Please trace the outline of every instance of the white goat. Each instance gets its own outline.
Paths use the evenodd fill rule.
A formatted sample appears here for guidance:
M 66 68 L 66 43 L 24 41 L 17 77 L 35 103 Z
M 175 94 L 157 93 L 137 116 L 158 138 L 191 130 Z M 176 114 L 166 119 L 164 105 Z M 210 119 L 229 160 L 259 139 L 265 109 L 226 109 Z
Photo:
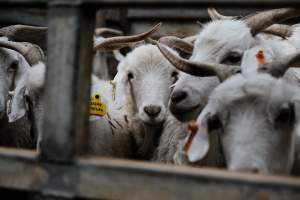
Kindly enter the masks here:
M 26 44 L 17 42 L 8 41 L 6 37 L 2 37 L 0 41 L 0 78 L 1 82 L 0 91 L 0 118 L 1 137 L 0 141 L 1 145 L 23 147 L 30 148 L 34 148 L 34 143 L 35 137 L 34 126 L 31 119 L 32 114 L 28 97 L 28 92 L 26 89 L 26 84 L 28 77 L 28 70 L 31 68 L 30 65 L 35 63 L 39 60 L 43 60 L 43 54 L 41 50 L 38 46 L 27 43 Z M 0 29 L 1 33 L 4 29 Z
M 269 73 L 276 77 L 283 76 L 288 68 L 299 60 L 299 53 L 295 52 L 282 58 L 274 52 L 270 46 L 259 46 L 248 50 L 244 54 L 242 62 L 242 75 L 236 75 L 222 83 L 214 90 L 209 99 L 208 103 L 198 118 L 197 121 L 199 129 L 196 135 L 193 139 L 190 147 L 187 151 L 188 160 L 184 157 L 183 146 L 189 141 L 188 138 L 179 144 L 177 152 L 174 157 L 176 163 L 181 164 L 191 162 L 199 162 L 209 158 L 210 162 L 215 161 L 223 154 L 227 166 L 230 170 L 263 172 L 268 173 L 291 173 L 294 164 L 297 159 L 299 151 L 296 146 L 299 136 L 297 132 L 299 124 L 299 117 L 300 89 L 281 79 L 276 79 L 265 73 Z M 209 155 L 210 151 L 219 152 L 213 156 Z M 294 173 L 297 173 L 296 169 L 294 165 Z
M 156 144 L 157 144 L 161 129 L 167 114 L 167 105 L 171 91 L 171 86 L 176 81 L 177 72 L 165 58 L 162 55 L 156 46 L 152 45 L 143 45 L 138 47 L 128 54 L 118 67 L 118 72 L 114 80 L 116 87 L 116 102 L 120 105 L 124 105 L 129 127 L 132 134 L 135 153 L 137 157 L 150 158 Z
M 226 160 L 227 168 L 231 170 L 271 173 L 283 173 L 287 174 L 291 172 L 293 166 L 295 153 L 295 139 L 299 118 L 300 93 L 299 89 L 287 83 L 284 80 L 272 78 L 269 74 L 261 74 L 247 78 L 239 75 L 234 76 L 218 86 L 211 95 L 208 103 L 196 121 L 200 128 L 193 140 L 190 149 L 186 152 L 190 162 L 194 162 L 203 159 L 211 148 L 221 145 Z M 212 144 L 210 137 L 216 134 L 220 142 L 219 144 Z
M 138 158 L 147 159 L 151 158 L 159 136 L 161 128 L 167 115 L 166 110 L 168 100 L 171 90 L 170 86 L 175 82 L 177 73 L 171 65 L 162 55 L 156 46 L 152 45 L 143 45 L 136 48 L 131 52 L 119 63 L 117 74 L 113 81 L 102 81 L 93 76 L 92 81 L 92 95 L 99 94 L 101 98 L 105 98 L 107 103 L 107 113 L 103 116 L 90 116 L 90 153 L 104 156 L 128 158 Z

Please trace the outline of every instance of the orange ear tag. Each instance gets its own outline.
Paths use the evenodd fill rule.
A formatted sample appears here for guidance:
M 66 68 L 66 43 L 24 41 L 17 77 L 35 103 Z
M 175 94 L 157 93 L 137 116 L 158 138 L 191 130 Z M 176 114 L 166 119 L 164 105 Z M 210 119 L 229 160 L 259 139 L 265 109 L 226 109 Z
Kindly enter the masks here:
M 187 152 L 189 149 L 196 134 L 198 130 L 198 124 L 195 122 L 190 122 L 188 125 L 189 134 L 188 139 L 183 148 L 183 151 L 187 153 Z
M 261 64 L 266 64 L 265 56 L 263 51 L 261 50 L 259 50 L 256 54 L 256 58 L 258 63 Z

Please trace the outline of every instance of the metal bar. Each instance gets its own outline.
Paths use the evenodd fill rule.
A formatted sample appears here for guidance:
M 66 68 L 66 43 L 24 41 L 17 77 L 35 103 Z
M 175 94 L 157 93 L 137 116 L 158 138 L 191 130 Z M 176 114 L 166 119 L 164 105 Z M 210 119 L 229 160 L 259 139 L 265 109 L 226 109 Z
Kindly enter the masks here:
M 39 10 L 35 10 L 15 9 L 11 9 L 7 10 L 7 9 L 0 8 L 0 14 L 1 12 L 0 19 L 0 23 L 3 24 L 7 25 L 12 24 L 23 24 L 39 26 L 46 26 L 46 22 L 47 20 L 46 18 L 46 14 L 47 10 L 43 9 Z
M 45 94 L 45 115 L 43 133 L 43 138 L 41 144 L 41 157 L 45 158 L 49 161 L 66 162 L 71 162 L 76 151 L 79 143 L 84 144 L 88 135 L 88 110 L 89 92 L 92 54 L 92 45 L 95 15 L 94 11 L 82 10 L 78 7 L 65 8 L 57 7 L 52 7 L 49 9 L 48 24 L 49 29 L 48 38 L 48 58 Z
M 159 199 L 168 199 L 177 200 L 186 199 L 197 200 L 201 197 L 202 200 L 211 199 L 219 200 L 228 199 L 240 200 L 257 199 L 270 199 L 274 200 L 281 199 L 300 199 L 300 180 L 296 178 L 238 173 L 228 172 L 223 170 L 207 169 L 199 169 L 188 167 L 181 167 L 120 160 L 92 158 L 81 158 L 76 160 L 73 165 L 64 165 L 52 163 L 42 163 L 36 162 L 36 153 L 27 151 L 19 152 L 12 150 L 0 148 L 0 187 L 35 191 L 40 190 L 43 194 L 56 196 L 69 197 L 74 197 L 133 200 L 138 199 L 148 200 Z
M 155 18 L 152 20 L 156 20 L 158 18 L 175 18 L 179 19 L 184 18 L 193 19 L 210 19 L 206 8 L 198 9 L 200 8 L 188 9 L 184 9 L 180 8 L 176 9 L 169 10 L 171 9 L 161 9 L 159 10 L 143 8 L 144 9 L 129 9 L 128 12 L 128 17 L 131 21 L 133 19 L 135 20 L 142 21 L 146 18 L 147 19 Z M 224 15 L 233 16 L 244 16 L 258 11 L 263 9 L 248 9 L 250 8 L 233 9 L 229 8 L 225 9 L 222 8 L 217 10 Z
M 184 1 L 180 0 L 71 0 L 51 0 L 50 3 L 52 4 L 68 6 L 81 5 L 85 5 L 98 6 L 102 8 L 118 8 L 122 7 L 143 8 L 177 8 L 180 6 L 181 8 L 185 7 L 187 8 L 204 7 L 211 6 L 234 7 L 272 7 L 295 6 L 299 6 L 300 2 L 297 0 L 188 0 Z M 1 0 L 0 3 L 3 6 L 26 7 L 43 7 L 47 6 L 48 0 Z
M 0 4 L 3 9 L 4 6 L 14 8 L 18 7 L 27 8 L 34 8 L 46 7 L 48 2 L 47 0 L 0 0 Z
M 76 0 L 72 1 L 64 0 L 54 0 L 50 3 L 54 4 L 67 5 L 84 5 L 101 6 L 101 8 L 108 8 L 106 7 L 113 8 L 123 7 L 142 8 L 173 8 L 184 7 L 188 8 L 203 7 L 213 6 L 218 7 L 218 6 L 227 7 L 269 7 L 276 6 L 274 7 L 293 6 L 300 5 L 300 2 L 297 0 L 286 0 L 288 1 L 282 0 L 188 0 L 184 1 L 180 0 Z

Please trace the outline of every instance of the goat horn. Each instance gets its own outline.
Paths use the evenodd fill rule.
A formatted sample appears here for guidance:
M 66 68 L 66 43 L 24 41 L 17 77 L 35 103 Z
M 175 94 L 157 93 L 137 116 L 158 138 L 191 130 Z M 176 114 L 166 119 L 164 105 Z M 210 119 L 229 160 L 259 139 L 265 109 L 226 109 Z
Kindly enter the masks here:
M 0 36 L 4 36 L 6 37 L 10 40 L 18 42 L 28 42 L 39 45 L 42 49 L 46 49 L 46 39 L 48 28 L 46 27 L 40 27 L 24 25 L 14 25 L 10 26 L 4 27 L 0 29 Z
M 284 38 L 286 38 L 292 36 L 293 30 L 293 28 L 291 26 L 282 24 L 275 24 L 271 26 L 264 30 L 262 31 L 265 33 L 266 33 L 278 36 Z
M 106 28 L 104 27 L 102 28 L 96 28 L 95 31 L 95 36 L 102 36 L 106 34 L 112 35 L 115 36 L 119 36 L 123 35 L 123 31 L 110 28 Z
M 39 46 L 30 43 L 24 42 L 20 42 L 6 41 L 2 41 L 1 39 L 0 43 L 0 47 L 2 47 L 17 51 L 18 52 L 23 55 L 29 64 L 32 65 L 36 64 L 40 61 L 43 61 L 45 58 L 43 51 L 41 50 Z
M 116 59 L 116 60 L 120 62 L 125 59 L 124 55 L 121 55 L 123 54 L 119 51 L 121 50 L 114 50 L 113 52 L 114 56 Z
M 131 36 L 121 36 L 108 38 L 103 41 L 99 43 L 94 44 L 94 50 L 97 51 L 112 51 L 118 49 L 120 49 L 127 46 L 131 43 L 141 41 L 149 37 L 155 32 L 158 30 L 162 23 L 160 23 L 156 25 L 151 29 L 143 33 Z
M 258 13 L 245 19 L 244 20 L 248 26 L 251 30 L 252 35 L 254 36 L 265 29 L 273 24 L 282 22 L 283 21 L 297 16 L 300 15 L 300 13 L 298 9 L 290 8 L 283 8 L 279 9 L 275 9 Z
M 172 65 L 179 70 L 192 75 L 199 76 L 218 76 L 218 78 L 222 81 L 226 79 L 232 75 L 240 71 L 240 67 L 238 66 L 234 66 L 226 65 L 215 63 L 214 64 L 208 63 L 200 63 L 187 60 L 176 55 L 172 52 L 164 45 L 158 42 L 157 45 L 158 47 L 161 52 Z
M 177 49 L 186 53 L 191 54 L 192 54 L 193 50 L 193 44 L 190 43 L 184 40 L 174 36 L 166 36 L 159 39 L 159 42 L 165 44 L 170 47 L 176 49 Z
M 197 39 L 198 35 L 193 35 L 191 36 L 190 36 L 183 38 L 184 41 L 189 43 L 194 44 L 195 40 Z
M 231 20 L 236 18 L 237 17 L 230 16 L 226 16 L 222 15 L 214 8 L 208 8 L 208 10 L 207 10 L 210 17 L 213 21 L 220 20 Z

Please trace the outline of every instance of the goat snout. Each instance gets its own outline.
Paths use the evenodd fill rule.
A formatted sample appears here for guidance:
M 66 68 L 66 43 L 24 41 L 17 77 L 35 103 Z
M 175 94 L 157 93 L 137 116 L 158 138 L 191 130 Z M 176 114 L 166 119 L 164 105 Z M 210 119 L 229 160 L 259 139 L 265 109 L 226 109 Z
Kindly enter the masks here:
M 176 103 L 175 104 L 180 102 L 187 98 L 188 95 L 187 92 L 183 91 L 176 91 L 171 95 L 171 99 L 172 103 Z
M 144 110 L 147 115 L 151 117 L 155 117 L 159 115 L 161 111 L 162 110 L 160 106 L 152 105 L 148 105 L 150 106 L 146 106 L 145 105 Z

